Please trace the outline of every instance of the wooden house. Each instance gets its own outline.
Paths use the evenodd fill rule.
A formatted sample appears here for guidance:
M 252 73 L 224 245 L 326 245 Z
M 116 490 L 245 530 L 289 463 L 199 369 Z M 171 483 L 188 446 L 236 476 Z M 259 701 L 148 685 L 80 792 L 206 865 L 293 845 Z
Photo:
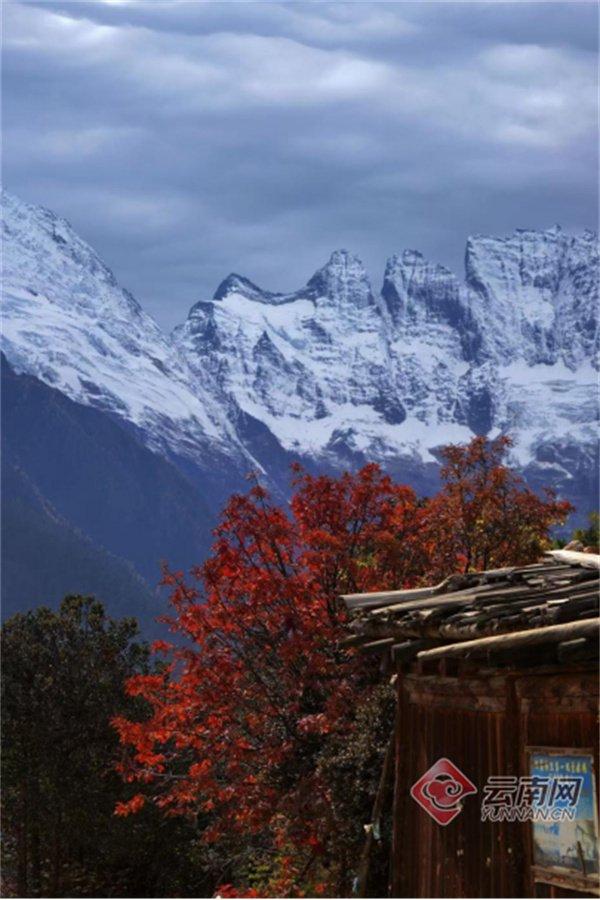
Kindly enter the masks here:
M 386 784 L 393 780 L 393 825 L 389 892 L 392 897 L 530 897 L 599 895 L 598 862 L 598 600 L 600 555 L 555 551 L 537 565 L 453 576 L 436 587 L 343 597 L 352 617 L 346 645 L 360 647 L 395 685 L 397 694 L 395 733 L 386 758 L 366 840 L 357 888 L 358 895 L 369 895 L 368 871 L 370 847 L 377 840 Z

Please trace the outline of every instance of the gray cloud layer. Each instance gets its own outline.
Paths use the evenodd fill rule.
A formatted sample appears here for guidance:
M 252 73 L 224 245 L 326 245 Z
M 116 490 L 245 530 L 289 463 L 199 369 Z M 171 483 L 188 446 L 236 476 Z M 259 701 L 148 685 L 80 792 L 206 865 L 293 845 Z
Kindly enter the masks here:
M 303 283 L 337 246 L 361 254 L 376 280 L 380 278 L 385 257 L 410 245 L 460 271 L 466 235 L 476 232 L 505 233 L 516 227 L 546 227 L 558 222 L 570 230 L 596 226 L 597 139 L 596 66 L 597 7 L 594 2 L 515 3 L 393 2 L 199 2 L 195 0 L 9 1 L 4 8 L 4 169 L 6 186 L 28 200 L 45 204 L 64 215 L 101 253 L 120 279 L 165 326 L 178 323 L 195 300 L 211 295 L 219 280 L 234 269 L 270 289 L 291 290 Z

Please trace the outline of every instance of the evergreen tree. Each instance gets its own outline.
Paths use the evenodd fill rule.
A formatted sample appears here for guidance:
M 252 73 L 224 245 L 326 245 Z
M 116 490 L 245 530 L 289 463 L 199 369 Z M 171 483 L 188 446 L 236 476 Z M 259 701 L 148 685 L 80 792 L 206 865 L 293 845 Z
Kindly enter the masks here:
M 573 539 L 581 542 L 585 547 L 589 547 L 596 553 L 600 552 L 600 514 L 597 512 L 591 512 L 588 517 L 588 528 L 578 528 L 573 535 Z
M 122 687 L 128 677 L 148 672 L 148 647 L 136 642 L 137 625 L 134 619 L 114 620 L 106 616 L 102 605 L 90 597 L 68 596 L 57 613 L 45 607 L 11 617 L 3 627 L 2 735 L 4 895 L 33 896 L 163 896 L 171 892 L 183 895 L 199 890 L 189 858 L 195 833 L 187 823 L 164 820 L 156 810 L 146 809 L 136 824 L 114 817 L 115 801 L 123 796 L 123 786 L 114 768 L 118 741 L 109 720 L 118 713 L 144 715 L 143 703 L 126 696 Z

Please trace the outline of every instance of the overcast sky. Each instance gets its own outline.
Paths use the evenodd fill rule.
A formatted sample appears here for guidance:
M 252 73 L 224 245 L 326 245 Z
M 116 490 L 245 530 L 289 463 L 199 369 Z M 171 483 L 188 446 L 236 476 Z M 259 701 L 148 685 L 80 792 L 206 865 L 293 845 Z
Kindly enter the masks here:
M 292 290 L 303 284 L 336 247 L 359 253 L 379 289 L 386 257 L 410 246 L 462 273 L 465 238 L 472 232 L 507 233 L 518 227 L 596 228 L 597 10 L 595 2 L 514 3 L 396 2 L 201 2 L 197 0 L 109 0 L 22 2 L 4 2 L 4 183 L 10 191 L 65 215 L 144 305 L 165 327 L 181 321 L 195 300 L 210 297 L 223 276 L 235 270 L 271 290 Z

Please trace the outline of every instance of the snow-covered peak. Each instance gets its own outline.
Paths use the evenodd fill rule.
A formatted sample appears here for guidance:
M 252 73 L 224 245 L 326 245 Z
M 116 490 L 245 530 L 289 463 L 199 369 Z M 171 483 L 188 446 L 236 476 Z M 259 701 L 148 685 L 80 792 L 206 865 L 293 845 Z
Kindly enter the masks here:
M 297 297 L 297 293 L 293 294 L 275 293 L 261 289 L 249 279 L 232 272 L 230 275 L 221 282 L 213 296 L 213 300 L 217 301 L 223 300 L 232 295 L 238 295 L 247 299 L 267 304 L 274 305 L 291 302 Z
M 405 250 L 402 254 L 391 257 L 386 264 L 382 294 L 393 321 L 399 324 L 405 321 L 412 322 L 442 322 L 459 329 L 464 323 L 467 299 L 460 283 L 454 274 L 442 265 L 431 263 L 419 252 L 414 250 Z
M 238 296 L 251 301 L 272 305 L 288 304 L 300 299 L 310 299 L 318 305 L 333 305 L 358 309 L 373 305 L 374 301 L 368 276 L 360 259 L 346 250 L 337 250 L 332 253 L 327 263 L 312 276 L 304 287 L 290 293 L 274 292 L 262 289 L 249 279 L 236 273 L 231 273 L 219 285 L 213 296 L 213 301 L 222 301 L 233 296 Z
M 96 406 L 139 427 L 153 448 L 194 454 L 209 441 L 225 449 L 233 439 L 211 385 L 206 383 L 196 386 L 190 370 L 154 320 L 143 311 L 129 292 L 119 287 L 113 275 L 90 246 L 81 240 L 66 221 L 43 208 L 26 204 L 6 192 L 3 196 L 3 320 L 2 347 L 14 368 L 34 375 L 79 403 Z
M 112 299 L 130 313 L 139 314 L 141 308 L 130 292 L 119 290 L 113 272 L 104 264 L 93 249 L 78 236 L 68 221 L 46 208 L 26 203 L 3 189 L 1 196 L 3 215 L 3 242 L 12 260 L 11 248 L 19 245 L 23 260 L 32 260 L 43 245 L 46 266 L 56 265 L 59 269 L 66 266 L 72 271 L 77 270 L 84 279 L 92 279 L 114 292 Z M 90 299 L 83 289 L 77 301 L 84 304 Z
M 535 301 L 548 302 L 557 291 L 563 272 L 563 265 L 572 248 L 578 244 L 580 239 L 565 235 L 558 225 L 544 231 L 517 229 L 512 235 L 505 237 L 474 235 L 467 240 L 465 259 L 466 279 L 469 285 L 488 299 L 489 303 L 504 302 L 509 298 L 500 296 L 502 289 L 510 295 L 515 309 L 526 314 L 535 312 Z
M 263 293 L 260 288 L 248 279 L 235 273 L 230 273 L 219 285 L 213 296 L 214 301 L 221 300 L 233 293 L 237 293 L 254 297 L 262 297 Z
M 591 231 L 575 237 L 555 228 L 541 232 L 522 230 L 504 238 L 477 236 L 467 242 L 465 281 L 411 249 L 388 260 L 381 295 L 374 298 L 366 271 L 358 257 L 341 249 L 300 289 L 292 293 L 267 292 L 240 274 L 227 276 L 212 298 L 200 298 L 184 323 L 168 338 L 117 281 L 95 252 L 59 216 L 4 195 L 4 348 L 12 365 L 39 378 L 80 403 L 97 406 L 139 428 L 152 449 L 215 469 L 227 459 L 225 470 L 249 471 L 260 456 L 267 470 L 290 451 L 330 469 L 376 459 L 396 473 L 405 464 L 433 464 L 440 444 L 467 440 L 474 434 L 512 433 L 518 462 L 552 469 L 547 477 L 582 482 L 595 446 L 596 391 L 591 365 L 597 338 L 598 248 Z
M 286 449 L 310 454 L 323 452 L 337 429 L 363 429 L 357 408 L 377 404 L 383 412 L 369 411 L 370 418 L 391 417 L 395 405 L 385 384 L 387 351 L 380 312 L 374 301 L 366 271 L 359 258 L 341 249 L 309 280 L 306 286 L 291 294 L 256 293 L 255 286 L 238 276 L 227 278 L 213 303 L 200 301 L 192 309 L 183 327 L 173 337 L 199 378 L 206 371 L 212 372 L 224 391 L 234 397 L 241 410 L 264 423 Z
M 508 362 L 522 358 L 532 364 L 541 363 L 550 365 L 559 360 L 573 368 L 593 356 L 598 340 L 598 240 L 590 230 L 576 236 L 566 234 L 558 225 L 545 231 L 518 229 L 512 235 L 502 238 L 480 235 L 468 238 L 465 257 L 466 283 L 475 296 L 473 305 L 485 336 L 484 344 L 488 355 Z
M 348 307 L 359 309 L 374 305 L 374 300 L 368 275 L 359 257 L 342 249 L 333 252 L 328 262 L 312 276 L 307 285 L 307 293 L 314 298 L 317 303 L 332 303 L 341 308 Z
M 546 413 L 552 433 L 573 435 L 585 432 L 591 413 L 590 355 L 595 331 L 594 315 L 596 244 L 591 232 L 575 238 L 554 227 L 545 232 L 520 231 L 507 238 L 474 237 L 467 246 L 467 279 L 463 282 L 444 266 L 428 261 L 418 250 L 406 250 L 388 259 L 380 298 L 374 297 L 363 265 L 359 258 L 341 249 L 299 290 L 289 295 L 266 292 L 239 276 L 230 276 L 218 290 L 216 302 L 198 302 L 175 339 L 195 372 L 211 371 L 241 409 L 263 423 L 285 448 L 314 456 L 390 460 L 403 455 L 431 462 L 434 448 L 448 440 L 468 440 L 472 434 L 508 430 L 515 434 L 521 461 L 533 457 L 545 431 L 538 415 L 542 397 L 554 413 Z M 544 302 L 552 308 L 551 328 L 541 329 L 535 324 L 544 314 Z M 586 396 L 586 411 L 571 408 L 565 399 L 577 393 L 577 404 Z M 536 409 L 529 409 L 524 385 L 530 376 Z

